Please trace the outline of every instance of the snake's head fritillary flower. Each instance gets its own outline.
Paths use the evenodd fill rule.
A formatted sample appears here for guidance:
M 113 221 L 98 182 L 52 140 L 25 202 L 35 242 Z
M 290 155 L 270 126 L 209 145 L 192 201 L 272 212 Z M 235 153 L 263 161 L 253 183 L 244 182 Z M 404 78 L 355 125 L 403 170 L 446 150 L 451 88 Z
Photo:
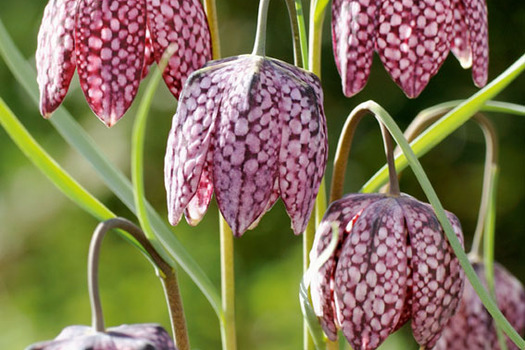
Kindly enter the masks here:
M 461 349 L 478 350 L 492 349 L 499 350 L 500 348 L 493 319 L 483 305 L 470 283 L 467 282 L 465 288 L 457 314 L 451 319 L 443 331 L 442 336 L 436 345 L 434 350 L 457 350 Z M 510 323 L 522 337 L 525 333 L 525 291 L 523 285 L 501 265 L 494 264 L 494 282 L 496 299 L 499 308 Z M 475 262 L 473 267 L 481 281 L 486 285 L 484 263 Z M 507 337 L 507 349 L 512 350 L 519 348 Z
M 236 236 L 240 236 L 249 228 L 255 226 L 262 215 L 281 197 L 292 222 L 292 228 L 296 234 L 302 232 L 306 227 L 325 168 L 327 157 L 326 123 L 322 105 L 323 97 L 319 79 L 313 74 L 278 60 L 256 55 L 244 55 L 211 62 L 191 75 L 184 86 L 169 136 L 165 161 L 165 180 L 170 224 L 176 225 L 184 212 L 189 224 L 195 224 L 203 217 L 214 191 L 220 211 Z
M 376 349 L 388 336 L 410 320 L 415 341 L 426 348 L 432 347 L 438 339 L 444 326 L 457 309 L 463 288 L 464 276 L 460 265 L 443 233 L 442 228 L 431 206 L 404 194 L 393 196 L 381 194 L 349 194 L 330 205 L 318 229 L 313 248 L 310 254 L 313 262 L 326 249 L 332 239 L 332 226 L 338 227 L 338 244 L 333 254 L 312 277 L 311 292 L 314 309 L 328 338 L 335 340 L 340 328 L 354 350 L 365 350 Z M 458 237 L 462 242 L 462 234 L 459 220 L 452 214 L 446 213 Z
M 342 81 L 344 94 L 349 97 L 363 89 L 369 76 L 374 51 L 377 52 L 387 71 L 408 97 L 413 98 L 418 96 L 439 69 L 451 50 L 464 68 L 472 67 L 473 82 L 480 87 L 486 85 L 488 70 L 488 44 L 487 11 L 485 0 L 427 0 L 423 1 L 405 0 L 334 0 L 332 4 L 332 31 L 334 56 Z
M 176 350 L 172 340 L 168 333 L 161 326 L 154 324 L 135 324 L 131 325 L 123 325 L 116 327 L 108 328 L 106 332 L 95 332 L 92 327 L 84 326 L 70 326 L 65 328 L 54 340 L 37 343 L 30 346 L 25 350 L 69 350 L 73 349 L 78 350 L 142 350 L 146 349 L 157 350 Z
M 173 95 L 177 98 L 185 80 L 191 72 L 203 66 L 211 57 L 211 46 L 209 28 L 200 0 L 50 0 L 46 7 L 38 36 L 38 45 L 36 55 L 37 76 L 40 92 L 40 111 L 44 117 L 48 117 L 63 101 L 76 67 L 78 73 L 80 84 L 89 105 L 95 114 L 109 126 L 114 125 L 129 108 L 137 93 L 139 84 L 148 66 L 153 60 L 159 62 L 166 48 L 173 42 L 176 47 L 175 53 L 171 58 L 163 75 L 165 82 Z

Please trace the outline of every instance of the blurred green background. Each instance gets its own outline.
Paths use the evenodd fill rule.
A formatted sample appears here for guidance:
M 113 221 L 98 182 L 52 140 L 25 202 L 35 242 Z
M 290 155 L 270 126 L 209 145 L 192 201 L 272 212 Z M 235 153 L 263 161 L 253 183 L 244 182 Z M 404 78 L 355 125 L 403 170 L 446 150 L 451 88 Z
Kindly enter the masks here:
M 53 338 L 64 327 L 71 324 L 88 324 L 90 319 L 86 282 L 86 259 L 90 236 L 97 222 L 62 195 L 21 153 L 0 128 L 0 349 L 21 349 L 32 342 Z M 298 299 L 298 287 L 301 276 L 301 237 L 293 236 L 283 205 L 279 202 L 263 219 L 256 229 L 235 240 L 235 258 L 239 349 L 300 349 L 302 340 L 301 314 Z M 344 98 L 332 56 L 329 21 L 327 16 L 324 35 L 322 75 L 330 141 L 330 157 L 327 175 L 331 175 L 331 162 L 341 127 L 347 114 L 360 102 L 373 98 L 394 116 L 404 129 L 419 110 L 444 101 L 467 98 L 477 91 L 470 77 L 471 72 L 462 70 L 454 57 L 450 56 L 419 98 L 410 101 L 389 78 L 376 56 L 370 79 L 364 91 L 350 99 Z M 149 263 L 135 250 L 115 235 L 108 235 L 102 250 L 101 279 L 103 304 L 108 327 L 124 323 L 157 322 L 169 326 L 161 287 Z M 489 114 L 500 135 L 500 176 L 498 199 L 496 258 L 521 280 L 525 280 L 525 236 L 523 218 L 525 211 L 525 120 L 521 117 Z M 468 123 L 421 159 L 423 164 L 445 207 L 456 213 L 462 222 L 468 249 L 474 231 L 480 195 L 484 150 L 483 138 L 476 124 Z M 105 187 L 89 164 L 67 145 L 42 116 L 0 58 L 0 95 L 37 139 L 73 175 L 112 210 L 122 216 L 135 218 Z M 495 77 L 525 52 L 525 3 L 521 0 L 489 0 L 490 60 L 489 80 Z M 176 104 L 164 85 L 156 96 L 148 127 L 146 150 L 146 188 L 148 198 L 161 214 L 165 214 L 165 198 L 162 173 L 165 142 Z M 64 104 L 106 153 L 125 173 L 129 174 L 130 133 L 138 102 L 111 131 L 95 118 L 87 106 L 75 77 Z M 228 56 L 251 52 L 257 13 L 257 0 L 218 0 L 222 54 Z M 218 322 L 212 309 L 197 288 L 184 272 L 180 272 L 180 281 L 193 349 L 220 349 Z M 26 58 L 33 62 L 37 34 L 46 0 L 0 0 L 0 17 Z M 214 282 L 219 287 L 218 219 L 216 207 L 213 203 L 203 222 L 193 229 L 182 223 L 173 231 Z M 346 183 L 346 191 L 356 191 L 384 162 L 379 130 L 373 118 L 365 118 L 354 141 Z M 292 62 L 291 38 L 284 1 L 273 0 L 270 6 L 267 43 L 267 55 Z M 504 101 L 525 104 L 525 80 L 522 75 L 497 98 Z M 417 349 L 406 329 L 384 345 L 381 349 Z M 424 200 L 423 193 L 408 170 L 400 183 L 403 191 Z

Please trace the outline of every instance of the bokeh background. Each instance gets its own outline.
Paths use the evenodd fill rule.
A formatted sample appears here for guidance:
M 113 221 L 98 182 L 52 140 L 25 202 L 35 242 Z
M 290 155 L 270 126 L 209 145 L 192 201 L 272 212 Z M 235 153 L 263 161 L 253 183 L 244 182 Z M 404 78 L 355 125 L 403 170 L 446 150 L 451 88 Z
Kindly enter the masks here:
M 71 324 L 89 324 L 90 319 L 86 281 L 86 262 L 89 238 L 97 222 L 62 195 L 23 155 L 0 127 L 0 349 L 21 349 L 33 342 L 53 338 L 64 327 Z M 301 238 L 293 235 L 283 206 L 279 201 L 256 228 L 235 241 L 235 259 L 239 349 L 300 349 L 302 340 L 302 323 L 297 289 L 301 276 Z M 361 94 L 349 99 L 343 97 L 332 53 L 328 16 L 324 33 L 322 75 L 330 141 L 330 157 L 327 175 L 331 175 L 331 162 L 341 127 L 352 108 L 365 100 L 374 99 L 390 112 L 403 129 L 420 110 L 448 100 L 467 98 L 477 91 L 471 80 L 470 70 L 464 71 L 451 54 L 420 97 L 410 101 L 389 78 L 376 56 L 369 82 Z M 152 268 L 143 256 L 116 235 L 108 235 L 103 246 L 101 268 L 101 290 L 107 325 L 146 322 L 157 322 L 169 327 L 161 286 Z M 489 114 L 500 135 L 500 176 L 498 196 L 496 258 L 521 280 L 525 281 L 525 236 L 523 218 L 525 211 L 525 118 L 495 114 Z M 468 250 L 475 226 L 480 195 L 484 150 L 482 133 L 474 123 L 468 123 L 422 158 L 422 162 L 445 207 L 456 213 L 462 222 Z M 40 116 L 37 109 L 0 58 L 0 95 L 36 138 L 68 171 L 118 215 L 135 219 L 119 200 L 103 185 L 91 166 L 64 142 L 51 125 Z M 525 3 L 521 0 L 488 0 L 490 40 L 490 80 L 495 77 L 525 52 Z M 130 135 L 137 105 L 137 101 L 119 123 L 109 130 L 90 112 L 75 77 L 64 104 L 104 151 L 125 173 L 129 174 Z M 162 171 L 165 143 L 176 103 L 163 85 L 155 98 L 148 126 L 146 150 L 146 188 L 148 198 L 162 215 L 166 213 Z M 254 0 L 217 0 L 223 57 L 251 52 L 254 36 L 258 3 Z M 196 349 L 220 349 L 219 323 L 212 309 L 192 281 L 181 271 L 179 276 L 192 346 Z M 0 17 L 27 60 L 34 62 L 37 34 L 46 0 L 0 0 Z M 202 223 L 193 229 L 182 223 L 172 230 L 214 282 L 219 287 L 218 218 L 214 202 Z M 384 162 L 380 133 L 373 118 L 365 118 L 355 138 L 345 185 L 347 192 L 356 191 Z M 292 62 L 291 38 L 284 1 L 273 0 L 270 6 L 267 42 L 267 55 Z M 522 75 L 497 98 L 504 101 L 525 104 L 525 80 Z M 385 344 L 381 349 L 417 349 L 406 328 Z M 401 183 L 401 190 L 424 200 L 424 196 L 410 171 L 406 171 Z M 303 0 L 306 12 L 310 2 Z

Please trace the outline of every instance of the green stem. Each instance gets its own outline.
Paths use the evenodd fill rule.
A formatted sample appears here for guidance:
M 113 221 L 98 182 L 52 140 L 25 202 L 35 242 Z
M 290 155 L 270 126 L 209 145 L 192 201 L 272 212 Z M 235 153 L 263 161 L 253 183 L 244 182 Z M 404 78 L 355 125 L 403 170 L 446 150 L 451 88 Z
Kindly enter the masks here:
M 316 227 L 316 217 L 312 214 L 309 221 L 306 229 L 303 233 L 303 273 L 307 273 L 310 263 L 309 254 L 312 247 L 315 235 Z M 314 342 L 311 336 L 309 331 L 309 327 L 306 318 L 303 323 L 303 344 L 304 350 L 310 350 L 314 349 Z M 308 292 L 309 291 L 305 291 L 307 297 L 311 303 L 311 298 Z
M 294 65 L 299 67 L 303 64 L 304 60 L 301 49 L 301 40 L 300 35 L 299 24 L 298 20 L 299 20 L 296 9 L 296 4 L 295 0 L 285 0 L 287 7 L 289 15 L 293 41 L 294 61 Z
M 220 233 L 221 265 L 221 281 L 223 318 L 221 330 L 222 344 L 223 350 L 234 350 L 237 348 L 236 337 L 235 314 L 235 294 L 234 271 L 234 250 L 233 233 L 221 214 L 220 219 Z
M 217 13 L 215 0 L 204 0 L 204 8 L 207 16 L 210 32 L 212 45 L 213 59 L 219 59 L 221 56 L 220 41 L 220 37 L 219 33 Z
M 136 213 L 133 192 L 130 181 L 108 160 L 91 138 L 62 106 L 53 115 L 50 122 L 71 147 L 79 152 L 94 168 L 108 187 L 132 212 Z M 151 225 L 160 244 L 153 243 L 163 258 L 173 266 L 178 263 L 186 272 L 203 293 L 220 319 L 222 314 L 220 298 L 216 288 L 208 277 L 192 257 L 184 248 L 180 242 L 172 233 L 164 221 L 148 202 L 147 209 L 151 221 Z M 26 91 L 35 105 L 38 107 L 39 95 L 34 68 L 27 62 L 13 42 L 0 19 L 0 53 L 13 74 Z M 60 189 L 61 183 L 53 181 Z M 108 219 L 109 217 L 96 217 L 100 219 Z
M 523 55 L 512 65 L 489 84 L 471 97 L 460 104 L 442 118 L 428 129 L 415 140 L 411 144 L 414 154 L 421 156 L 427 152 L 462 125 L 473 115 L 482 108 L 487 101 L 493 98 L 521 74 L 525 69 L 525 55 Z M 388 180 L 388 171 L 385 165 L 365 184 L 361 190 L 363 192 L 373 192 L 380 188 Z M 404 169 L 408 164 L 406 155 L 401 154 L 396 157 L 396 168 L 398 172 Z
M 260 56 L 265 56 L 266 32 L 267 21 L 268 9 L 270 0 L 260 0 L 259 5 L 259 9 L 257 23 L 256 36 L 254 44 L 254 48 L 252 54 Z
M 465 272 L 465 274 L 487 310 L 491 315 L 496 323 L 519 348 L 525 348 L 525 342 L 515 330 L 498 308 L 480 281 L 470 263 L 457 237 L 433 188 L 418 159 L 395 122 L 389 114 L 380 106 L 372 101 L 368 101 L 357 106 L 355 110 L 366 110 L 372 113 L 384 123 L 407 158 L 408 162 L 433 208 L 445 232 L 447 239 Z
M 165 261 L 161 257 L 147 239 L 143 231 L 129 220 L 122 218 L 112 218 L 99 224 L 95 230 L 90 245 L 88 260 L 88 285 L 91 304 L 94 330 L 98 332 L 105 332 L 104 323 L 99 293 L 98 280 L 98 266 L 101 243 L 107 232 L 112 229 L 121 229 L 126 231 L 143 246 L 154 266 L 160 270 L 163 283 L 166 287 L 167 297 L 171 320 L 172 325 L 178 349 L 189 350 L 189 344 L 187 336 L 186 323 L 184 317 L 180 295 L 178 292 L 178 286 L 171 266 Z

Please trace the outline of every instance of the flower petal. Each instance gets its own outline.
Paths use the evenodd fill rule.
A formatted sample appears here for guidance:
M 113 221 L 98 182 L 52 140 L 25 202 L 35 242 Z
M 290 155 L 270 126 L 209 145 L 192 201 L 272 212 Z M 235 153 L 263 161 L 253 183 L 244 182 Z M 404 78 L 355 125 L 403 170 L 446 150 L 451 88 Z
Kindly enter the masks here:
M 335 307 L 333 304 L 333 291 L 335 266 L 341 250 L 342 245 L 362 210 L 373 202 L 385 197 L 382 195 L 356 194 L 352 194 L 344 197 L 340 200 L 334 202 L 330 205 L 317 230 L 312 249 L 310 252 L 310 261 L 315 261 L 329 245 L 332 239 L 332 223 L 336 224 L 339 229 L 338 243 L 336 250 L 332 255 L 321 267 L 318 271 L 312 271 L 311 286 L 311 294 L 313 307 L 316 314 L 320 319 L 322 328 L 329 339 L 333 341 L 337 340 L 337 329 L 335 323 Z
M 334 0 L 332 4 L 332 34 L 333 48 L 336 65 L 342 80 L 343 90 L 345 96 L 349 97 L 355 94 L 364 88 L 368 79 L 372 62 L 374 49 L 377 11 L 378 11 L 376 3 L 365 0 Z
M 40 112 L 46 118 L 50 117 L 51 113 L 61 104 L 66 94 L 75 70 L 74 35 L 76 10 L 77 8 L 77 0 L 51 0 L 46 6 L 38 35 L 38 43 L 36 54 L 37 81 L 40 89 Z
M 342 331 L 354 350 L 362 350 L 375 349 L 386 339 L 398 322 L 405 299 L 405 290 L 407 265 L 406 244 L 407 239 L 401 207 L 397 203 L 395 198 L 386 198 L 367 207 L 356 221 L 350 233 L 344 242 L 335 273 L 334 297 L 337 316 L 342 327 Z
M 121 1 L 117 0 L 86 0 L 79 2 L 78 16 L 75 34 L 77 65 L 80 84 L 89 105 L 95 114 L 105 123 L 109 126 L 114 125 L 122 116 L 130 106 L 138 90 L 144 63 L 146 14 L 144 1 L 138 0 Z
M 463 0 L 466 12 L 466 22 L 467 22 L 473 59 L 472 75 L 474 82 L 479 88 L 486 84 L 488 77 L 488 27 L 487 8 L 485 0 Z
M 379 14 L 379 22 L 376 37 L 376 49 L 386 69 L 392 78 L 403 90 L 408 97 L 413 98 L 418 96 L 442 64 L 449 52 L 449 33 L 451 29 L 452 15 L 450 0 L 423 0 L 419 1 L 409 0 L 402 1 L 398 0 L 386 0 L 381 2 Z
M 185 216 L 187 221 L 190 225 L 195 226 L 201 221 L 203 217 L 206 212 L 211 200 L 213 192 L 213 186 L 211 178 L 209 161 L 207 161 L 202 171 L 199 184 L 194 196 L 189 202 L 185 210 Z M 208 152 L 208 155 L 211 155 L 211 152 Z
M 282 133 L 280 139 L 279 168 L 279 186 L 281 197 L 286 207 L 287 212 L 291 219 L 294 233 L 299 234 L 305 230 L 309 219 L 326 165 L 327 155 L 327 147 L 326 124 L 322 105 L 323 101 L 318 78 L 299 69 L 288 69 L 284 71 L 278 69 L 282 66 L 278 63 L 274 69 L 280 76 L 280 98 L 279 102 L 280 116 L 282 123 Z M 317 80 L 316 85 L 319 89 L 305 83 L 304 75 L 309 75 L 309 79 Z
M 466 15 L 465 6 L 462 0 L 451 0 L 453 15 L 452 29 L 450 43 L 452 52 L 457 58 L 464 69 L 470 68 L 472 65 L 472 53 L 467 22 L 466 21 Z
M 229 64 L 232 70 L 222 77 L 227 83 L 223 94 L 229 97 L 223 99 L 220 109 L 219 122 L 214 143 L 213 169 L 212 171 L 217 201 L 222 214 L 236 236 L 242 235 L 265 210 L 270 199 L 277 174 L 277 156 L 279 148 L 281 125 L 278 119 L 279 111 L 275 106 L 279 98 L 280 81 L 276 79 L 274 73 L 268 71 L 267 62 L 263 57 L 249 56 L 241 56 L 239 64 Z
M 445 237 L 440 224 L 431 206 L 407 196 L 397 198 L 403 209 L 412 250 L 411 266 L 412 270 L 412 328 L 414 337 L 418 343 L 426 348 L 432 348 L 438 339 L 444 327 L 457 310 L 463 289 L 464 275 L 458 260 Z M 449 212 L 448 217 L 458 238 L 463 241 L 459 220 Z
M 173 42 L 176 46 L 176 52 L 171 58 L 163 75 L 166 84 L 174 96 L 178 99 L 183 85 L 188 76 L 194 71 L 202 67 L 206 62 L 212 58 L 211 47 L 211 40 L 207 20 L 201 2 L 197 0 L 165 0 L 161 1 L 147 0 L 148 24 L 153 45 L 153 53 L 155 60 L 159 63 L 166 48 Z
M 221 92 L 212 80 L 223 77 L 218 69 L 208 68 L 207 72 L 197 71 L 190 76 L 186 83 L 184 92 L 181 96 L 176 113 L 173 118 L 172 127 L 168 139 L 165 161 L 164 175 L 167 195 L 168 215 L 171 225 L 177 225 L 187 205 L 199 189 L 199 185 L 207 182 L 202 177 L 205 164 L 207 160 L 210 143 L 212 139 L 221 98 Z M 195 213 L 192 208 L 190 217 L 195 218 Z M 205 203 L 200 197 L 201 204 Z M 203 173 L 206 177 L 210 175 Z

